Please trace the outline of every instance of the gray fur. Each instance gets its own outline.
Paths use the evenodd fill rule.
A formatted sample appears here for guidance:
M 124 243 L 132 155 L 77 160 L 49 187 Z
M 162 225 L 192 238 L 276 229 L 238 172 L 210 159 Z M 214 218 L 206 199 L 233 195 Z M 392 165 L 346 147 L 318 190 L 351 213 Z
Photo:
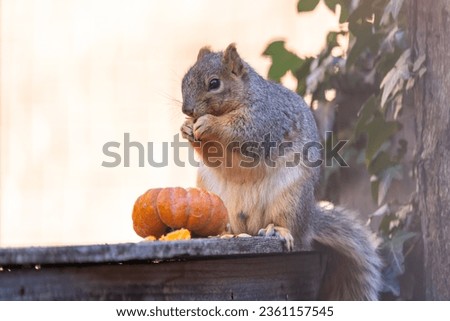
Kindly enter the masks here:
M 317 206 L 314 195 L 314 188 L 319 178 L 319 167 L 308 167 L 303 164 L 288 170 L 278 163 L 276 169 L 263 166 L 247 170 L 236 167 L 231 169 L 202 167 L 199 172 L 199 186 L 217 193 L 222 197 L 229 211 L 232 232 L 253 234 L 269 225 L 271 231 L 289 240 L 293 238 L 293 246 L 296 250 L 317 248 L 328 252 L 329 260 L 320 298 L 335 300 L 376 300 L 381 286 L 380 276 L 381 262 L 368 231 L 342 209 L 327 209 Z M 212 52 L 208 49 L 202 49 L 199 53 L 197 62 L 187 73 L 182 81 L 183 111 L 191 117 L 182 127 L 183 136 L 194 142 L 196 133 L 203 133 L 206 140 L 215 140 L 225 145 L 231 142 L 261 142 L 268 133 L 275 143 L 292 142 L 289 152 L 301 152 L 306 142 L 319 142 L 316 124 L 311 111 L 302 98 L 295 93 L 280 85 L 264 79 L 250 66 L 240 58 L 233 43 L 224 52 Z M 283 159 L 278 149 L 271 150 L 270 154 L 262 154 L 264 150 L 260 149 L 261 157 L 279 161 Z M 221 79 L 222 86 L 216 91 L 208 91 L 208 81 L 212 78 Z M 266 199 L 260 195 L 277 196 L 272 203 L 267 203 L 263 208 L 257 206 Z M 313 149 L 310 156 L 316 160 L 319 156 L 319 150 Z M 237 208 L 236 202 L 246 207 L 244 221 L 241 208 Z M 232 192 L 230 185 L 243 189 Z M 248 187 L 260 190 L 253 195 Z

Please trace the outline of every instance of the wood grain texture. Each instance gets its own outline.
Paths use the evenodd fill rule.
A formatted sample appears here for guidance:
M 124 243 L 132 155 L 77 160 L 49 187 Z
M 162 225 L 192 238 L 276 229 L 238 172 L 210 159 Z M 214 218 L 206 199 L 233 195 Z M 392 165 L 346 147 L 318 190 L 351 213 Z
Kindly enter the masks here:
M 420 216 L 421 221 L 424 249 L 424 265 L 425 297 L 430 300 L 450 300 L 450 294 L 450 219 L 450 107 L 449 103 L 450 87 L 450 39 L 448 31 L 450 30 L 450 2 L 446 0 L 436 0 L 431 2 L 424 0 L 414 0 L 409 3 L 412 40 L 417 56 L 426 55 L 426 73 L 414 90 L 414 97 L 416 116 L 417 156 L 415 167 L 415 172 L 417 180 L 415 209 Z
M 271 238 L 252 237 L 232 239 L 196 239 L 187 241 L 128 243 L 124 244 L 57 247 L 16 248 L 0 249 L 0 300 L 288 300 L 316 300 L 325 266 L 324 256 L 317 252 L 285 252 L 283 244 L 279 239 Z
M 43 266 L 38 270 L 31 268 L 13 268 L 8 271 L 0 272 L 0 300 L 312 300 L 316 299 L 320 284 L 323 260 L 318 252 L 297 252 L 286 254 L 260 254 L 256 256 L 233 256 L 210 259 L 171 261 L 156 263 L 100 264 L 93 265 Z
M 0 248 L 0 266 L 46 264 L 102 263 L 120 262 L 142 260 L 164 260 L 176 258 L 197 257 L 210 257 L 226 255 L 274 253 L 280 253 L 286 251 L 282 241 L 276 238 L 251 237 L 253 238 L 233 238 L 229 239 L 209 238 L 194 239 L 187 241 L 151 242 L 75 246 L 45 247 L 9 248 Z

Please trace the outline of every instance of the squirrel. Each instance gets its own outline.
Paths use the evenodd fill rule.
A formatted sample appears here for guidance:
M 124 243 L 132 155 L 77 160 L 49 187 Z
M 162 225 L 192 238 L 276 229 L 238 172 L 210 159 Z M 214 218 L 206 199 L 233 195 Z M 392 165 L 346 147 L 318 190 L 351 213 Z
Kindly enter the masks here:
M 320 300 L 377 300 L 381 284 L 381 262 L 374 240 L 367 229 L 345 210 L 330 205 L 321 207 L 315 200 L 314 190 L 320 176 L 320 166 L 311 166 L 320 156 L 320 149 L 310 142 L 319 142 L 318 130 L 311 110 L 299 95 L 277 83 L 265 79 L 240 57 L 233 42 L 222 52 L 214 52 L 208 47 L 200 48 L 196 62 L 188 71 L 182 79 L 182 112 L 188 116 L 181 127 L 181 135 L 189 141 L 200 156 L 201 161 L 197 177 L 197 186 L 217 194 L 221 197 L 228 211 L 231 233 L 270 236 L 277 236 L 284 240 L 288 250 L 323 250 L 327 256 L 327 264 L 319 294 Z M 306 157 L 306 161 L 298 162 L 299 156 Z

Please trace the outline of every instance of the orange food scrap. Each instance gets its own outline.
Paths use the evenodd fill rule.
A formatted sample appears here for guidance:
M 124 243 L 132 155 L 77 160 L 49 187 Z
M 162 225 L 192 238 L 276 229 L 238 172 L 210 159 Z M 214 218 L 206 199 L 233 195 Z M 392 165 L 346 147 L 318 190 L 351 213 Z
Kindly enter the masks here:
M 158 240 L 163 241 L 168 241 L 183 240 L 187 240 L 191 239 L 191 234 L 189 230 L 182 228 L 181 229 L 171 232 L 159 238 L 161 239 Z

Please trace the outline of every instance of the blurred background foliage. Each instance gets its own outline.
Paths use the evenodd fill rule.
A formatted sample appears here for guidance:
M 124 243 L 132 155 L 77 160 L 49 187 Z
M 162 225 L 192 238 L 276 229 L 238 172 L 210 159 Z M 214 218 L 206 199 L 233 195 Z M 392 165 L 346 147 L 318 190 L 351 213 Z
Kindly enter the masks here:
M 297 6 L 298 13 L 313 11 L 321 1 L 332 11 L 339 15 L 340 29 L 328 33 L 325 48 L 317 57 L 302 57 L 291 51 L 282 39 L 269 44 L 263 54 L 273 60 L 267 77 L 280 83 L 283 77 L 289 74 L 297 81 L 296 91 L 306 99 L 313 109 L 322 138 L 328 146 L 332 146 L 331 137 L 326 133 L 333 132 L 334 140 L 349 140 L 341 152 L 350 167 L 341 167 L 336 164 L 330 167 L 324 167 L 318 197 L 339 204 L 352 203 L 354 209 L 366 215 L 370 225 L 381 241 L 380 250 L 385 260 L 383 297 L 407 299 L 414 297 L 413 273 L 405 269 L 405 261 L 418 242 L 416 218 L 412 213 L 412 199 L 414 192 L 412 161 L 414 154 L 414 135 L 411 131 L 411 112 L 408 108 L 408 92 L 426 71 L 424 66 L 425 56 L 416 56 L 409 43 L 407 13 L 403 0 L 299 0 Z M 366 196 L 361 196 L 364 186 L 368 186 Z M 354 201 L 348 201 L 356 197 L 361 199 Z

